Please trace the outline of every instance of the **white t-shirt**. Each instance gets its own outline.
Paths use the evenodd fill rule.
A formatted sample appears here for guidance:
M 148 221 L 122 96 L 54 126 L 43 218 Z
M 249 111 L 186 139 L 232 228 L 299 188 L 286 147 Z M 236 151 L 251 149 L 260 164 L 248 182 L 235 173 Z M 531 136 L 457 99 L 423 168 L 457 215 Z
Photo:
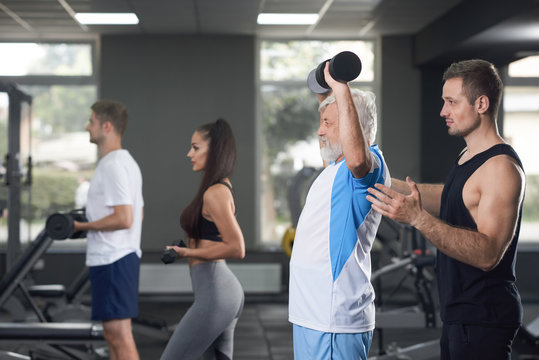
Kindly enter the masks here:
M 77 209 L 81 209 L 86 207 L 88 192 L 90 184 L 88 181 L 85 180 L 81 183 L 80 183 L 76 190 L 75 195 L 75 208 Z
M 90 222 L 99 220 L 113 213 L 113 206 L 124 205 L 132 205 L 133 220 L 131 228 L 112 231 L 89 231 L 87 237 L 86 266 L 96 266 L 110 264 L 130 253 L 135 252 L 140 258 L 142 254 L 140 246 L 141 240 L 142 214 L 144 203 L 142 193 L 142 178 L 140 170 L 136 162 L 127 150 L 121 149 L 109 153 L 100 159 L 90 184 L 86 209 L 86 216 Z
M 376 145 L 370 148 L 373 161 L 372 170 L 361 179 L 354 178 L 345 161 L 330 164 L 314 181 L 308 193 L 305 204 L 298 222 L 290 264 L 289 309 L 289 321 L 295 324 L 322 332 L 339 333 L 358 333 L 375 329 L 374 291 L 370 282 L 371 270 L 370 252 L 381 218 L 380 214 L 371 209 L 371 203 L 366 199 L 367 189 L 378 182 L 390 186 L 390 176 L 381 152 Z

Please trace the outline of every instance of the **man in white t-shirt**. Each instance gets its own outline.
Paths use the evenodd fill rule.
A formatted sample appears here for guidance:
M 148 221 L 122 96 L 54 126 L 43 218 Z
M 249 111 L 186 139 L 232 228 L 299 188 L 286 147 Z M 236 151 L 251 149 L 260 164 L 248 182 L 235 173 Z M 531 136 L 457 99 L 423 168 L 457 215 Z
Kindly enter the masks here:
M 113 101 L 102 100 L 92 104 L 92 114 L 86 129 L 89 133 L 91 142 L 97 144 L 100 158 L 89 188 L 86 209 L 87 222 L 75 222 L 75 231 L 88 231 L 87 240 L 86 265 L 90 267 L 90 278 L 92 289 L 92 320 L 103 321 L 104 335 L 109 347 L 111 360 L 128 360 L 139 359 L 131 328 L 131 319 L 138 316 L 138 288 L 141 250 L 140 245 L 143 214 L 142 177 L 139 167 L 127 150 L 122 149 L 121 139 L 127 124 L 127 111 L 123 105 Z
M 370 202 L 366 200 L 367 189 L 377 183 L 390 185 L 390 175 L 381 152 L 374 143 L 376 131 L 376 111 L 374 93 L 349 88 L 348 84 L 335 81 L 330 74 L 326 63 L 325 78 L 333 93 L 326 98 L 320 97 L 320 125 L 318 133 L 322 158 L 326 167 L 311 185 L 297 227 L 290 264 L 289 309 L 289 321 L 293 323 L 294 359 L 299 360 L 332 360 L 367 359 L 375 325 L 374 292 L 370 282 L 371 269 L 370 252 L 381 218 L 380 214 L 372 210 Z

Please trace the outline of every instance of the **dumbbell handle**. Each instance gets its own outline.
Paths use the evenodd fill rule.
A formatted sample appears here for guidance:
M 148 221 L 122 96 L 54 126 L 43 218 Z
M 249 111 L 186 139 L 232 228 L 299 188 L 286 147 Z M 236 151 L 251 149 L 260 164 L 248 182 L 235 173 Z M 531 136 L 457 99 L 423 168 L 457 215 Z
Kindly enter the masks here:
M 187 247 L 183 240 L 179 239 L 181 240 L 173 242 L 172 246 L 185 247 Z
M 166 264 L 169 264 L 175 261 L 177 257 L 177 253 L 176 252 L 173 248 L 169 248 L 169 249 L 164 250 L 161 256 L 161 261 Z M 173 242 L 173 246 L 186 247 L 186 244 L 182 241 L 184 240 L 181 240 Z

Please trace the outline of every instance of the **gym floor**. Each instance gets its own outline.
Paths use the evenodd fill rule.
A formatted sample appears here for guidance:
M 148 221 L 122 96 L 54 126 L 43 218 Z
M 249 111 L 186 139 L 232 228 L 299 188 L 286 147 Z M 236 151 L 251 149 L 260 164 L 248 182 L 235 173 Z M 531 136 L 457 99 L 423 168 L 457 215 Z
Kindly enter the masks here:
M 285 299 L 269 301 L 251 300 L 247 299 L 243 312 L 238 322 L 235 334 L 234 360 L 293 360 L 292 327 L 287 320 L 287 303 Z M 383 348 L 401 348 L 440 338 L 441 328 L 430 329 L 424 328 L 402 329 L 383 329 Z M 140 306 L 141 317 L 151 320 L 162 320 L 169 324 L 177 323 L 188 308 L 191 302 L 187 300 L 176 302 L 168 301 L 159 303 L 147 301 L 141 301 Z M 145 334 L 134 332 L 141 359 L 158 360 L 166 344 L 166 340 L 158 340 Z M 528 323 L 539 316 L 539 304 L 525 304 L 524 324 Z M 370 356 L 375 356 L 379 354 L 380 334 L 375 332 L 371 349 Z M 521 359 L 539 359 L 539 354 L 523 357 Z
M 234 360 L 293 360 L 292 327 L 287 320 L 287 300 L 284 296 L 272 299 L 254 299 L 247 297 L 243 312 L 238 322 L 235 334 Z M 173 327 L 181 318 L 193 301 L 186 296 L 179 299 L 140 299 L 140 319 L 153 326 L 142 326 L 134 323 L 134 333 L 141 360 L 158 360 L 168 341 L 169 333 L 160 331 L 158 325 L 166 325 Z M 423 327 L 405 328 L 405 324 L 394 323 L 401 328 L 383 329 L 383 343 L 380 344 L 381 334 L 379 329 L 375 331 L 370 353 L 370 357 L 374 357 L 380 354 L 380 349 L 400 349 L 433 340 L 439 339 L 441 328 L 432 329 Z M 539 351 L 537 346 L 531 348 L 520 341 L 515 347 L 523 355 L 519 356 L 515 353 L 512 360 L 539 360 Z M 533 320 L 539 317 L 539 303 L 524 303 L 524 324 L 528 324 Z M 0 350 L 9 350 L 27 354 L 19 346 L 0 346 Z M 427 358 L 423 356 L 423 360 L 436 360 L 437 357 Z M 412 356 L 405 359 L 414 359 Z
M 292 336 L 292 325 L 287 321 L 287 303 L 246 302 L 243 312 L 238 322 L 235 334 L 234 359 L 241 360 L 253 359 L 268 360 L 278 360 L 293 359 Z M 140 302 L 140 314 L 142 318 L 146 318 L 151 321 L 166 318 L 167 325 L 177 323 L 191 304 L 187 301 L 179 303 L 163 302 L 158 304 L 147 302 Z M 142 333 L 138 334 L 135 330 L 135 338 L 141 359 L 159 359 L 167 341 L 162 341 Z
M 292 327 L 287 318 L 288 310 L 286 302 L 251 302 L 247 301 L 242 314 L 238 322 L 235 334 L 234 359 L 239 360 L 293 360 Z M 183 314 L 190 306 L 190 302 L 174 303 L 168 302 L 159 304 L 141 302 L 140 314 L 149 320 L 160 320 L 169 319 L 168 323 L 178 322 Z M 440 329 L 422 329 L 418 332 L 387 330 L 384 334 L 384 338 L 390 342 L 398 342 L 398 346 L 407 346 L 420 342 L 438 338 Z M 141 359 L 158 359 L 167 342 L 150 337 L 146 334 L 134 332 Z M 371 354 L 377 353 L 378 342 L 375 334 Z

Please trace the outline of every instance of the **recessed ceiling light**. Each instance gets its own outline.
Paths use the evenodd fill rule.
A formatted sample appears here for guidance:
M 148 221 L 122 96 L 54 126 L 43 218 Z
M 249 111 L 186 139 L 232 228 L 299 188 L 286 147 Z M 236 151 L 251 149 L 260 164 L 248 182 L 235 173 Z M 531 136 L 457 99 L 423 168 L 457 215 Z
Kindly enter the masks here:
M 79 23 L 87 25 L 135 25 L 139 23 L 139 20 L 135 13 L 76 13 L 75 16 L 76 19 Z
M 257 19 L 257 23 L 261 25 L 311 25 L 315 23 L 318 19 L 318 14 L 305 14 L 277 13 L 260 13 Z

